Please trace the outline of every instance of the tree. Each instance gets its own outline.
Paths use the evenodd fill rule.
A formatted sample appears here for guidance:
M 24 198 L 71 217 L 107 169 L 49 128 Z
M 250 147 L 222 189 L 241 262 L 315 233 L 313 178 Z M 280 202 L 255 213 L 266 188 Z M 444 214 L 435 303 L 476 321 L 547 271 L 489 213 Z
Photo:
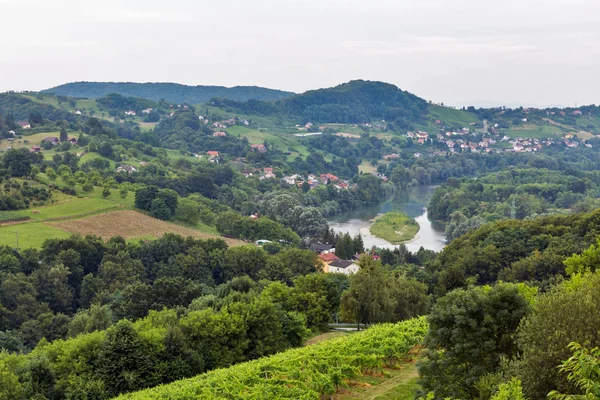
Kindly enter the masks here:
M 576 392 L 575 382 L 569 382 L 567 375 L 560 373 L 557 367 L 571 355 L 568 346 L 571 342 L 584 343 L 590 348 L 600 346 L 600 271 L 583 275 L 574 275 L 571 280 L 563 283 L 550 292 L 538 296 L 532 312 L 522 323 L 518 333 L 518 342 L 522 355 L 516 366 L 517 377 L 522 381 L 524 393 L 529 398 L 544 398 L 552 389 L 564 393 Z
M 502 357 L 511 358 L 517 354 L 518 348 L 513 339 L 514 334 L 521 320 L 530 310 L 529 304 L 519 290 L 519 286 L 512 284 L 499 284 L 493 287 L 472 287 L 468 289 L 457 289 L 440 298 L 433 307 L 428 319 L 429 323 L 429 332 L 425 340 L 426 350 L 424 359 L 419 366 L 422 387 L 427 390 L 435 392 L 436 398 L 476 398 L 479 394 L 475 384 L 485 375 L 497 373 Z
M 24 148 L 20 149 L 11 149 L 7 151 L 4 155 L 2 159 L 2 167 L 9 171 L 10 176 L 17 177 L 21 177 L 30 175 L 32 165 L 30 153 L 27 149 Z
M 387 279 L 382 267 L 380 261 L 375 261 L 371 256 L 363 255 L 359 261 L 360 268 L 358 272 L 350 277 L 350 287 L 342 296 L 340 312 L 343 318 L 357 323 L 370 324 L 378 322 L 382 322 L 386 320 L 386 315 L 389 311 L 390 300 L 386 283 Z
M 67 130 L 65 125 L 62 125 L 60 131 L 60 133 L 59 138 L 60 142 L 67 142 L 68 140 L 68 135 Z
M 110 187 L 106 186 L 103 188 L 102 195 L 105 198 L 111 195 Z
M 171 209 L 170 209 L 162 198 L 157 197 L 153 200 L 151 204 L 150 211 L 153 217 L 164 220 L 168 220 L 171 219 L 172 215 Z
M 152 202 L 156 196 L 158 189 L 156 186 L 147 186 L 136 191 L 135 196 L 135 207 L 143 210 L 150 211 L 152 204 Z
M 140 389 L 149 386 L 152 382 L 152 351 L 148 344 L 144 341 L 134 329 L 132 323 L 127 320 L 123 320 L 108 330 L 98 356 L 99 374 L 104 382 L 109 395 L 114 396 L 127 392 Z
M 573 352 L 573 356 L 562 363 L 560 370 L 563 374 L 567 374 L 568 378 L 583 394 L 581 395 L 567 395 L 554 391 L 550 392 L 547 397 L 553 400 L 557 400 L 600 399 L 600 348 L 596 347 L 592 349 L 588 349 L 583 347 L 577 343 L 574 342 L 569 345 L 569 349 Z

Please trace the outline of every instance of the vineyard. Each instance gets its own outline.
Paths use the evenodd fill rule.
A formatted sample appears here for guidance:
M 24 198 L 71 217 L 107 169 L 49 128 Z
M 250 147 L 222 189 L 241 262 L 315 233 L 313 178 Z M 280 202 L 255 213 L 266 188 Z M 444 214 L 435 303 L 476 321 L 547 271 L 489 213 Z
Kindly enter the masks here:
M 402 361 L 409 357 L 411 348 L 421 343 L 427 331 L 426 319 L 422 317 L 395 324 L 377 325 L 363 332 L 302 348 L 291 350 L 268 357 L 203 374 L 194 378 L 182 380 L 174 383 L 120 396 L 119 400 L 156 399 L 256 399 L 321 399 L 323 395 L 333 395 L 340 389 L 352 383 L 352 379 L 364 374 L 385 373 L 384 368 L 394 368 Z

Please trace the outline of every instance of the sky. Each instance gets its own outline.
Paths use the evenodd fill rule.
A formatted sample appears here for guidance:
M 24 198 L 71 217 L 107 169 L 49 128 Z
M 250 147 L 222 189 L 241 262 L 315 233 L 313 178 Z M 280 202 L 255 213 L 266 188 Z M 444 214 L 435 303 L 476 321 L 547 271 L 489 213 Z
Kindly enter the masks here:
M 355 79 L 386 81 L 433 102 L 457 106 L 476 105 L 569 106 L 600 103 L 600 0 L 310 0 L 167 0 L 0 0 L 0 90 L 39 90 L 74 81 L 174 82 L 192 85 L 254 85 L 298 92 L 335 85 Z

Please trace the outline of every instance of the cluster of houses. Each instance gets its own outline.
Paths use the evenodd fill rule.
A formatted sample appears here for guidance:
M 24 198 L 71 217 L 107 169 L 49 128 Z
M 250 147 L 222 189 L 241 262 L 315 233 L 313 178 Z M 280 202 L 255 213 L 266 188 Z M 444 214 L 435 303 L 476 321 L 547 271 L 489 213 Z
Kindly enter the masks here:
M 42 143 L 50 143 L 53 145 L 57 145 L 61 142 L 60 141 L 58 137 L 49 136 L 42 139 Z M 41 146 L 39 145 L 35 145 L 31 147 L 30 152 L 38 153 L 41 152 Z M 77 145 L 77 138 L 73 137 L 72 137 L 68 139 L 68 141 L 71 145 Z
M 312 243 L 310 245 L 310 249 L 318 254 L 319 263 L 323 272 L 328 273 L 340 273 L 348 275 L 356 273 L 360 268 L 358 261 L 362 254 L 356 254 L 348 260 L 341 259 L 335 255 L 335 248 L 332 244 Z M 379 260 L 380 256 L 371 251 L 371 254 L 374 260 Z
M 417 144 L 442 143 L 448 150 L 432 152 L 431 156 L 444 155 L 448 153 L 459 153 L 463 152 L 482 153 L 517 152 L 534 152 L 542 150 L 544 146 L 549 146 L 555 143 L 555 139 L 551 138 L 540 139 L 534 138 L 511 138 L 507 136 L 500 138 L 497 136 L 485 137 L 478 141 L 468 139 L 473 135 L 470 128 L 466 128 L 456 131 L 449 131 L 440 133 L 434 136 L 422 131 L 413 132 L 409 132 L 405 135 L 411 139 L 416 140 Z M 563 143 L 568 147 L 574 148 L 579 146 L 580 144 L 572 134 L 565 134 L 562 139 Z M 389 161 L 394 159 L 401 158 L 399 154 L 394 153 L 383 156 L 384 159 Z M 498 132 L 494 129 L 499 125 L 495 124 L 490 129 L 493 134 Z M 417 158 L 422 157 L 422 153 L 416 153 L 413 155 Z M 507 142 L 511 146 L 503 145 L 499 145 L 499 142 Z M 592 147 L 592 144 L 584 144 L 588 147 Z
M 303 186 L 305 182 L 309 185 L 311 189 L 324 184 L 332 183 L 337 190 L 347 189 L 356 185 L 349 182 L 350 181 L 343 180 L 334 175 L 330 173 L 322 174 L 318 176 L 314 174 L 309 174 L 306 178 L 298 174 L 283 177 L 282 180 L 290 185 L 295 185 L 299 187 Z
M 228 127 L 233 126 L 238 124 L 238 123 L 245 126 L 249 126 L 250 124 L 249 120 L 244 119 L 240 119 L 237 117 L 233 117 L 235 118 L 230 118 L 225 120 L 213 122 L 212 126 L 217 129 L 225 129 Z M 199 120 L 206 124 L 209 121 L 201 115 L 200 114 L 199 119 Z
M 356 273 L 360 268 L 357 263 L 358 255 L 357 255 L 350 260 L 343 260 L 335 255 L 335 246 L 328 244 L 312 243 L 309 248 L 318 254 L 318 258 L 321 268 L 324 273 L 340 273 L 348 275 Z

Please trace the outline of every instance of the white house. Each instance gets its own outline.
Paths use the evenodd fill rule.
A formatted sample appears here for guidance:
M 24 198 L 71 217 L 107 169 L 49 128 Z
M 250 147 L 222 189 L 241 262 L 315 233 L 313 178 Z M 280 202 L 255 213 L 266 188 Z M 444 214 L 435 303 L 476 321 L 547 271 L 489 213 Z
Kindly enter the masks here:
M 335 260 L 328 264 L 328 273 L 340 273 L 348 275 L 356 273 L 360 268 L 358 264 L 353 261 L 349 260 L 344 260 L 338 259 L 340 260 Z

